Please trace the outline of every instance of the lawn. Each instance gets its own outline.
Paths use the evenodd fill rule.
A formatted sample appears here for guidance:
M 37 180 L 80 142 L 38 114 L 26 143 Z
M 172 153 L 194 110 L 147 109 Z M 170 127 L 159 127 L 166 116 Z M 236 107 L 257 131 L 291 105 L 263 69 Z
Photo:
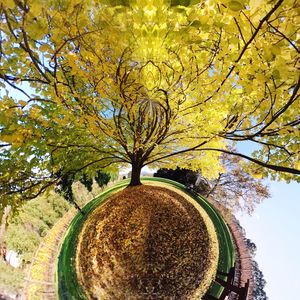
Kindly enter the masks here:
M 58 259 L 57 275 L 58 289 L 58 294 L 61 299 L 82 299 L 86 298 L 85 292 L 80 285 L 75 271 L 76 269 L 75 263 L 76 251 L 76 246 L 78 242 L 78 237 L 81 230 L 90 213 L 96 208 L 103 203 L 114 193 L 127 186 L 129 180 L 125 180 L 112 187 L 87 204 L 83 209 L 85 215 L 78 213 L 71 223 L 69 229 L 66 234 Z M 160 178 L 151 178 L 142 178 L 144 183 L 158 182 L 161 186 L 162 182 L 167 187 L 174 187 L 180 191 L 190 196 L 202 206 L 213 222 L 218 237 L 219 245 L 219 253 L 218 270 L 227 272 L 234 262 L 234 251 L 232 239 L 228 228 L 219 214 L 205 199 L 196 194 L 190 192 L 182 185 L 173 181 Z M 218 285 L 213 285 L 210 290 L 210 294 L 217 296 L 221 293 L 221 289 Z

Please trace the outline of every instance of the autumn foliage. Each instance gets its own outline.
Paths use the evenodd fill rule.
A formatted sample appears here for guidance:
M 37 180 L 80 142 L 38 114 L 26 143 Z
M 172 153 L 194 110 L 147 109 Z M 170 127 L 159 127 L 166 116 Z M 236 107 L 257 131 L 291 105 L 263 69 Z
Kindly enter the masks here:
M 262 1 L 256 0 L 160 1 L 114 1 L 88 0 L 38 1 L 2 0 L 0 6 L 0 83 L 2 88 L 0 107 L 0 194 L 5 200 L 4 205 L 31 198 L 59 183 L 61 176 L 83 172 L 94 175 L 99 168 L 112 171 L 125 164 L 132 164 L 132 185 L 138 185 L 141 168 L 146 165 L 159 166 L 178 166 L 200 171 L 212 179 L 222 172 L 220 153 L 226 153 L 243 158 L 252 164 L 244 164 L 245 169 L 255 169 L 256 176 L 299 180 L 300 169 L 299 162 L 299 27 L 297 23 L 299 0 Z M 229 146 L 247 141 L 253 151 L 232 151 Z

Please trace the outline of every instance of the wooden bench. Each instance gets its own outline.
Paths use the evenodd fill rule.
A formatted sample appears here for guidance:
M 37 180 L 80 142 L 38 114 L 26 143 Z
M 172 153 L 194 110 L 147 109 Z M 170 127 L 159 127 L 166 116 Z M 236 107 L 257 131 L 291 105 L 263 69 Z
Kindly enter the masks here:
M 232 292 L 236 293 L 238 295 L 238 299 L 241 300 L 247 300 L 248 293 L 249 287 L 249 278 L 247 281 L 245 285 L 241 287 L 235 286 L 234 284 L 235 270 L 235 266 L 231 267 L 228 273 L 221 272 L 217 272 L 217 276 L 215 280 L 216 283 L 220 285 L 224 288 L 220 296 L 217 298 L 213 296 L 207 294 L 201 299 L 206 300 L 225 300 L 226 296 L 227 296 Z M 218 277 L 218 275 L 226 276 L 228 280 L 224 280 Z

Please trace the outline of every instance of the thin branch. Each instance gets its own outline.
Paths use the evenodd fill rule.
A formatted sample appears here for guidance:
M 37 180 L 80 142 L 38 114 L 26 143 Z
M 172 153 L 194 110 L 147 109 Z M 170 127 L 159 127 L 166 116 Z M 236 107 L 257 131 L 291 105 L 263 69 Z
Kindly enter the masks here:
M 163 159 L 178 155 L 188 152 L 194 151 L 196 150 L 205 144 L 209 142 L 210 141 L 206 140 L 195 146 L 190 148 L 174 152 L 167 155 L 162 156 L 155 159 L 149 161 L 143 164 L 143 166 L 145 166 L 157 161 L 163 160 Z
M 194 151 L 215 151 L 225 153 L 231 155 L 237 156 L 243 158 L 252 162 L 263 167 L 276 171 L 281 172 L 298 175 L 300 175 L 300 170 L 295 169 L 293 168 L 276 165 L 271 164 L 263 162 L 259 160 L 249 156 L 242 154 L 243 153 L 234 152 L 222 149 L 210 148 L 200 148 L 202 149 L 197 149 Z
M 285 39 L 286 39 L 291 46 L 299 53 L 300 53 L 300 50 L 296 47 L 296 43 L 290 40 L 285 34 L 280 31 L 275 27 L 268 21 L 267 20 L 267 24 L 273 28 L 271 29 L 273 29 L 280 35 Z

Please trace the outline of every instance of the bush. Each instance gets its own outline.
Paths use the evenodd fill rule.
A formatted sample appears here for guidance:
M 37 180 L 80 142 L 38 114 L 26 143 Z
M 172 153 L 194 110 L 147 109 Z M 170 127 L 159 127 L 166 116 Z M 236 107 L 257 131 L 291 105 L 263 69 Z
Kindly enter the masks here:
M 0 260 L 0 289 L 3 290 L 3 288 L 6 292 L 11 293 L 17 294 L 23 286 L 24 275 L 22 271 L 14 268 L 7 264 L 1 259 Z
M 44 195 L 28 202 L 22 208 L 18 215 L 13 217 L 13 219 L 7 228 L 5 236 L 5 241 L 8 249 L 14 250 L 20 254 L 25 264 L 30 263 L 35 252 L 41 240 L 47 233 L 50 228 L 67 212 L 70 207 L 70 204 L 66 202 L 63 198 L 58 195 L 50 192 L 48 195 Z

